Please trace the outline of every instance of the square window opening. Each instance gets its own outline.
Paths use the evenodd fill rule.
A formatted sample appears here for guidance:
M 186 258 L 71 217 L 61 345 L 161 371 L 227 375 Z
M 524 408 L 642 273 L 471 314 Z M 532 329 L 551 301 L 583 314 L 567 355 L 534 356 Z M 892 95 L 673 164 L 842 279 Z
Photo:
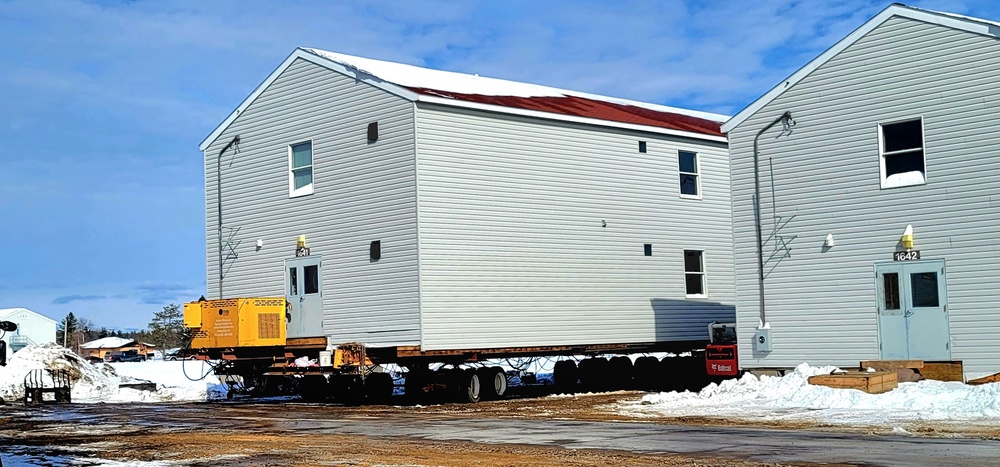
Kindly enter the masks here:
M 685 288 L 686 295 L 689 297 L 706 297 L 705 274 L 703 256 L 703 251 L 693 250 L 684 250 Z
M 926 184 L 926 172 L 922 118 L 898 122 L 880 124 L 880 154 L 881 188 L 889 188 Z
M 291 197 L 305 195 L 313 193 L 313 160 L 312 141 L 289 146 L 289 193 Z
M 686 151 L 678 151 L 679 186 L 681 197 L 698 198 L 701 196 L 700 183 L 700 178 L 697 153 Z

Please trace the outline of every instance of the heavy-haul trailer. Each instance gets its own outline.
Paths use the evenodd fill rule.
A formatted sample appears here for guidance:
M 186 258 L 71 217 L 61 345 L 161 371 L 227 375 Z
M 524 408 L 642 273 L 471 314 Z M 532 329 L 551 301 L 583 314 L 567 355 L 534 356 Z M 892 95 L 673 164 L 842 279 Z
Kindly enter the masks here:
M 713 378 L 736 376 L 734 323 L 711 323 L 706 347 L 691 348 L 689 343 L 634 343 L 422 351 L 413 347 L 368 347 L 359 343 L 343 343 L 332 347 L 326 338 L 286 338 L 286 324 L 291 306 L 282 296 L 198 301 L 184 304 L 184 323 L 192 332 L 192 341 L 186 353 L 199 359 L 219 361 L 213 371 L 231 384 L 231 395 L 241 388 L 252 394 L 266 394 L 267 385 L 288 387 L 307 400 L 331 399 L 349 403 L 385 403 L 393 395 L 395 385 L 393 378 L 382 366 L 392 364 L 406 369 L 404 394 L 412 400 L 421 401 L 429 397 L 466 402 L 497 399 L 506 396 L 508 375 L 502 367 L 481 364 L 501 359 L 531 357 L 588 356 L 578 362 L 570 357 L 555 362 L 553 379 L 556 390 L 564 392 L 625 389 L 697 388 Z M 691 351 L 690 357 L 668 357 L 640 356 L 634 362 L 625 354 Z M 436 371 L 429 368 L 434 364 L 442 365 Z

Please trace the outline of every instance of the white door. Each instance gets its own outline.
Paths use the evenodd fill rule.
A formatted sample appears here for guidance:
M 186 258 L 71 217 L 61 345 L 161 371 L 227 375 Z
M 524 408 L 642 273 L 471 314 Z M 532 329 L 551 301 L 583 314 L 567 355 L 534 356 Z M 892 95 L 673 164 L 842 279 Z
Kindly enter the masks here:
M 289 305 L 286 315 L 287 327 L 287 338 L 322 337 L 323 333 L 322 271 L 321 267 L 322 257 L 317 255 L 285 260 L 285 273 L 286 295 Z

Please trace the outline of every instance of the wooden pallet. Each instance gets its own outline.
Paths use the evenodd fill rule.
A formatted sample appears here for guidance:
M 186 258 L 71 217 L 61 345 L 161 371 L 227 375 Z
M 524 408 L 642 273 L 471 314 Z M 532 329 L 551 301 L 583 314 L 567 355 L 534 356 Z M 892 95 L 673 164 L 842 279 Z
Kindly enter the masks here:
M 857 389 L 872 394 L 877 394 L 887 392 L 897 387 L 897 377 L 895 371 L 876 371 L 872 372 L 850 371 L 851 372 L 835 373 L 828 375 L 821 375 L 809 377 L 808 382 L 815 385 L 820 385 L 833 388 L 848 389 Z
M 967 381 L 967 384 L 972 385 L 978 385 L 992 383 L 996 382 L 1000 382 L 1000 373 L 996 373 L 994 374 Z
M 872 368 L 879 370 L 912 370 L 921 375 L 924 379 L 928 379 L 942 381 L 951 381 L 964 382 L 964 370 L 962 361 L 933 361 L 911 360 L 878 360 L 876 361 L 864 361 L 860 362 L 861 369 Z

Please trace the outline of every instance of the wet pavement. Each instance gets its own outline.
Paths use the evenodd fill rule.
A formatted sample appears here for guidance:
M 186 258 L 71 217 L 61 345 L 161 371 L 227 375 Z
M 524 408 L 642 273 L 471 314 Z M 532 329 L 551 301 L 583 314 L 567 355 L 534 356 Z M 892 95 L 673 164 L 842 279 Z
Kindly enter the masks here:
M 12 406 L 0 407 L 0 432 L 14 453 L 34 455 L 44 448 L 56 452 L 72 452 L 73 436 L 107 433 L 170 433 L 203 431 L 268 435 L 332 435 L 374 438 L 397 438 L 411 441 L 475 443 L 481 445 L 507 444 L 581 450 L 612 450 L 632 453 L 679 455 L 701 459 L 740 460 L 764 463 L 803 464 L 840 464 L 901 466 L 924 465 L 1000 465 L 1000 442 L 976 438 L 939 438 L 915 436 L 876 436 L 863 434 L 793 429 L 765 429 L 742 427 L 677 425 L 658 423 L 594 421 L 559 419 L 557 414 L 547 418 L 523 418 L 512 412 L 509 417 L 464 412 L 459 405 L 454 413 L 444 410 L 424 414 L 419 407 L 356 408 L 300 403 L 207 403 L 203 404 L 119 405 L 76 405 L 29 408 Z M 53 462 L 49 465 L 82 465 Z

